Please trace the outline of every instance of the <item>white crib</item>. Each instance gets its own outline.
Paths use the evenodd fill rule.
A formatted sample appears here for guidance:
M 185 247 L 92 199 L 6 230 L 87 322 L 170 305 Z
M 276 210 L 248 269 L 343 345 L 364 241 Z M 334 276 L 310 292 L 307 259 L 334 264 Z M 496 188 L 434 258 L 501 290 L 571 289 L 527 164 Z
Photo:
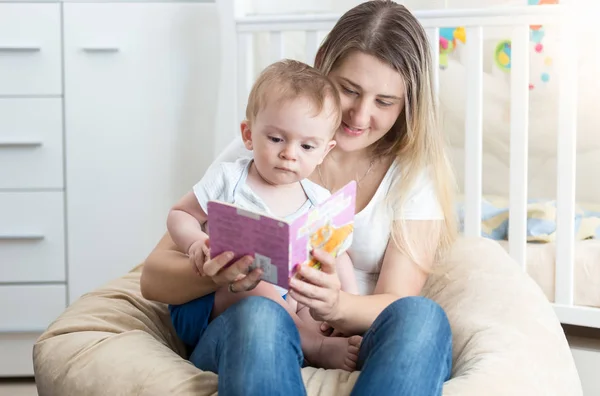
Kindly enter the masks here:
M 439 60 L 439 28 L 464 25 L 468 39 L 464 48 L 467 54 L 466 67 L 470 77 L 466 82 L 464 183 L 465 211 L 464 232 L 466 236 L 481 236 L 482 172 L 482 70 L 484 29 L 506 26 L 512 27 L 512 48 L 510 82 L 510 134 L 509 253 L 526 272 L 527 254 L 526 226 L 529 111 L 529 26 L 550 24 L 559 26 L 561 34 L 560 80 L 559 84 L 557 160 L 557 232 L 553 307 L 560 321 L 567 324 L 600 328 L 600 308 L 574 305 L 575 183 L 577 112 L 577 53 L 575 7 L 568 5 L 556 5 L 477 9 L 416 11 L 415 14 L 426 30 L 430 39 L 434 64 Z M 220 152 L 235 135 L 244 114 L 247 96 L 256 72 L 254 66 L 257 49 L 253 47 L 255 34 L 269 35 L 267 63 L 291 56 L 287 53 L 283 32 L 304 32 L 305 45 L 303 61 L 313 65 L 314 56 L 322 38 L 333 26 L 340 15 L 307 14 L 255 16 L 244 15 L 242 8 L 235 0 L 217 0 L 221 19 L 222 55 L 222 70 L 218 102 L 216 152 Z M 438 89 L 440 70 L 435 67 L 435 84 Z M 506 292 L 510 294 L 510 285 L 506 285 Z M 597 64 L 600 71 L 600 59 Z

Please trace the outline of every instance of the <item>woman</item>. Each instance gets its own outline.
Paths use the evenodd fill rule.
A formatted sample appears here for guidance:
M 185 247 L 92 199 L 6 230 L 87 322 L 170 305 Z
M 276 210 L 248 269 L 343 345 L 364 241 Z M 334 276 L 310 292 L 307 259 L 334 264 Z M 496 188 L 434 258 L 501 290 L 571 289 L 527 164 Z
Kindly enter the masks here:
M 308 268 L 299 270 L 305 281 L 294 279 L 289 295 L 310 308 L 313 318 L 324 322 L 323 331 L 363 335 L 357 365 L 361 371 L 353 391 L 357 395 L 383 394 L 416 395 L 439 394 L 451 371 L 452 339 L 449 323 L 442 309 L 433 301 L 418 296 L 429 275 L 454 240 L 456 232 L 452 198 L 453 176 L 443 148 L 443 141 L 436 123 L 437 117 L 432 86 L 432 64 L 426 35 L 421 25 L 405 7 L 391 1 L 377 0 L 360 4 L 343 15 L 324 41 L 316 56 L 315 66 L 330 77 L 340 92 L 343 113 L 342 124 L 336 135 L 337 145 L 310 179 L 333 192 L 355 179 L 358 184 L 354 242 L 349 251 L 361 290 L 358 296 L 341 292 L 332 257 L 316 250 L 315 255 L 324 265 L 321 272 Z M 258 297 L 250 297 L 233 306 L 209 323 L 215 288 L 228 285 L 231 292 L 253 289 L 260 275 L 258 270 L 245 275 L 252 258 L 243 258 L 227 269 L 222 269 L 229 259 L 223 254 L 205 263 L 205 277 L 198 277 L 186 257 L 177 251 L 167 235 L 147 260 L 142 277 L 142 291 L 147 298 L 171 304 L 187 304 L 195 310 L 200 337 L 189 359 L 198 367 L 219 373 L 219 394 L 306 394 L 300 373 L 303 361 L 297 329 L 288 313 L 277 303 Z M 216 162 L 247 155 L 239 143 L 233 143 Z

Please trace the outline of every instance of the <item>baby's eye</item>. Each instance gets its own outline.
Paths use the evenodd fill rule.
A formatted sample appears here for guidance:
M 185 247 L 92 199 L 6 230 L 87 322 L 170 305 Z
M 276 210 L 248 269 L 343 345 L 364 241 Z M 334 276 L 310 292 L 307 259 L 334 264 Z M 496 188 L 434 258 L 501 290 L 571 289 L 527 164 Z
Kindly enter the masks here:
M 306 144 L 302 144 L 301 146 L 303 149 L 308 151 L 314 149 L 314 147 L 310 145 Z
M 282 139 L 277 137 L 270 137 L 272 136 L 268 137 L 269 139 L 270 140 L 275 143 L 278 143 L 282 141 Z

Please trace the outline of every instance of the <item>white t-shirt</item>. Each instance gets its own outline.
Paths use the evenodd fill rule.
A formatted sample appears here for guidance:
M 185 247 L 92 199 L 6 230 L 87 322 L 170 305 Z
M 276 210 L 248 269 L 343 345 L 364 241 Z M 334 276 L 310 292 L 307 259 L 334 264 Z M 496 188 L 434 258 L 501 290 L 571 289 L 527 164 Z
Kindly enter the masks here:
M 207 213 L 207 202 L 213 200 L 233 204 L 247 210 L 260 212 L 270 216 L 275 216 L 263 200 L 246 183 L 252 159 L 247 153 L 243 156 L 239 156 L 231 161 L 213 163 L 206 172 L 202 178 L 193 188 L 194 193 L 202 209 Z M 294 213 L 284 219 L 291 221 L 305 213 L 311 208 L 331 196 L 330 191 L 307 179 L 299 181 L 307 197 L 306 202 Z
M 443 212 L 435 194 L 433 183 L 426 173 L 421 174 L 416 181 L 404 204 L 403 213 L 390 206 L 385 200 L 394 180 L 400 170 L 398 165 L 395 161 L 388 170 L 373 197 L 364 209 L 356 214 L 353 241 L 348 251 L 354 267 L 360 294 L 372 294 L 376 285 L 387 246 L 391 236 L 392 220 L 402 218 L 409 220 L 426 220 L 443 219 Z M 214 162 L 211 168 L 221 162 L 229 162 L 241 157 L 247 157 L 252 154 L 244 146 L 240 139 L 235 139 Z

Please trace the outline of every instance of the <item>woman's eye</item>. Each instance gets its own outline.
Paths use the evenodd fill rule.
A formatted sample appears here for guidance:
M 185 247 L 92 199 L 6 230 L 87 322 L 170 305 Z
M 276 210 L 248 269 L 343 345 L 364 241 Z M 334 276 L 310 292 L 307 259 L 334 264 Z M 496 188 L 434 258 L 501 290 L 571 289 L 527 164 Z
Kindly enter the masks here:
M 350 89 L 344 86 L 341 86 L 343 91 L 348 94 L 355 95 L 357 94 L 357 92 Z
M 282 139 L 277 137 L 269 137 L 269 141 L 270 140 L 275 143 L 278 143 L 282 141 Z
M 303 149 L 308 151 L 314 149 L 314 147 L 310 145 L 306 144 L 302 144 L 301 146 Z
M 381 100 L 380 101 L 378 98 L 377 103 L 382 106 L 387 107 L 392 105 L 392 103 Z

